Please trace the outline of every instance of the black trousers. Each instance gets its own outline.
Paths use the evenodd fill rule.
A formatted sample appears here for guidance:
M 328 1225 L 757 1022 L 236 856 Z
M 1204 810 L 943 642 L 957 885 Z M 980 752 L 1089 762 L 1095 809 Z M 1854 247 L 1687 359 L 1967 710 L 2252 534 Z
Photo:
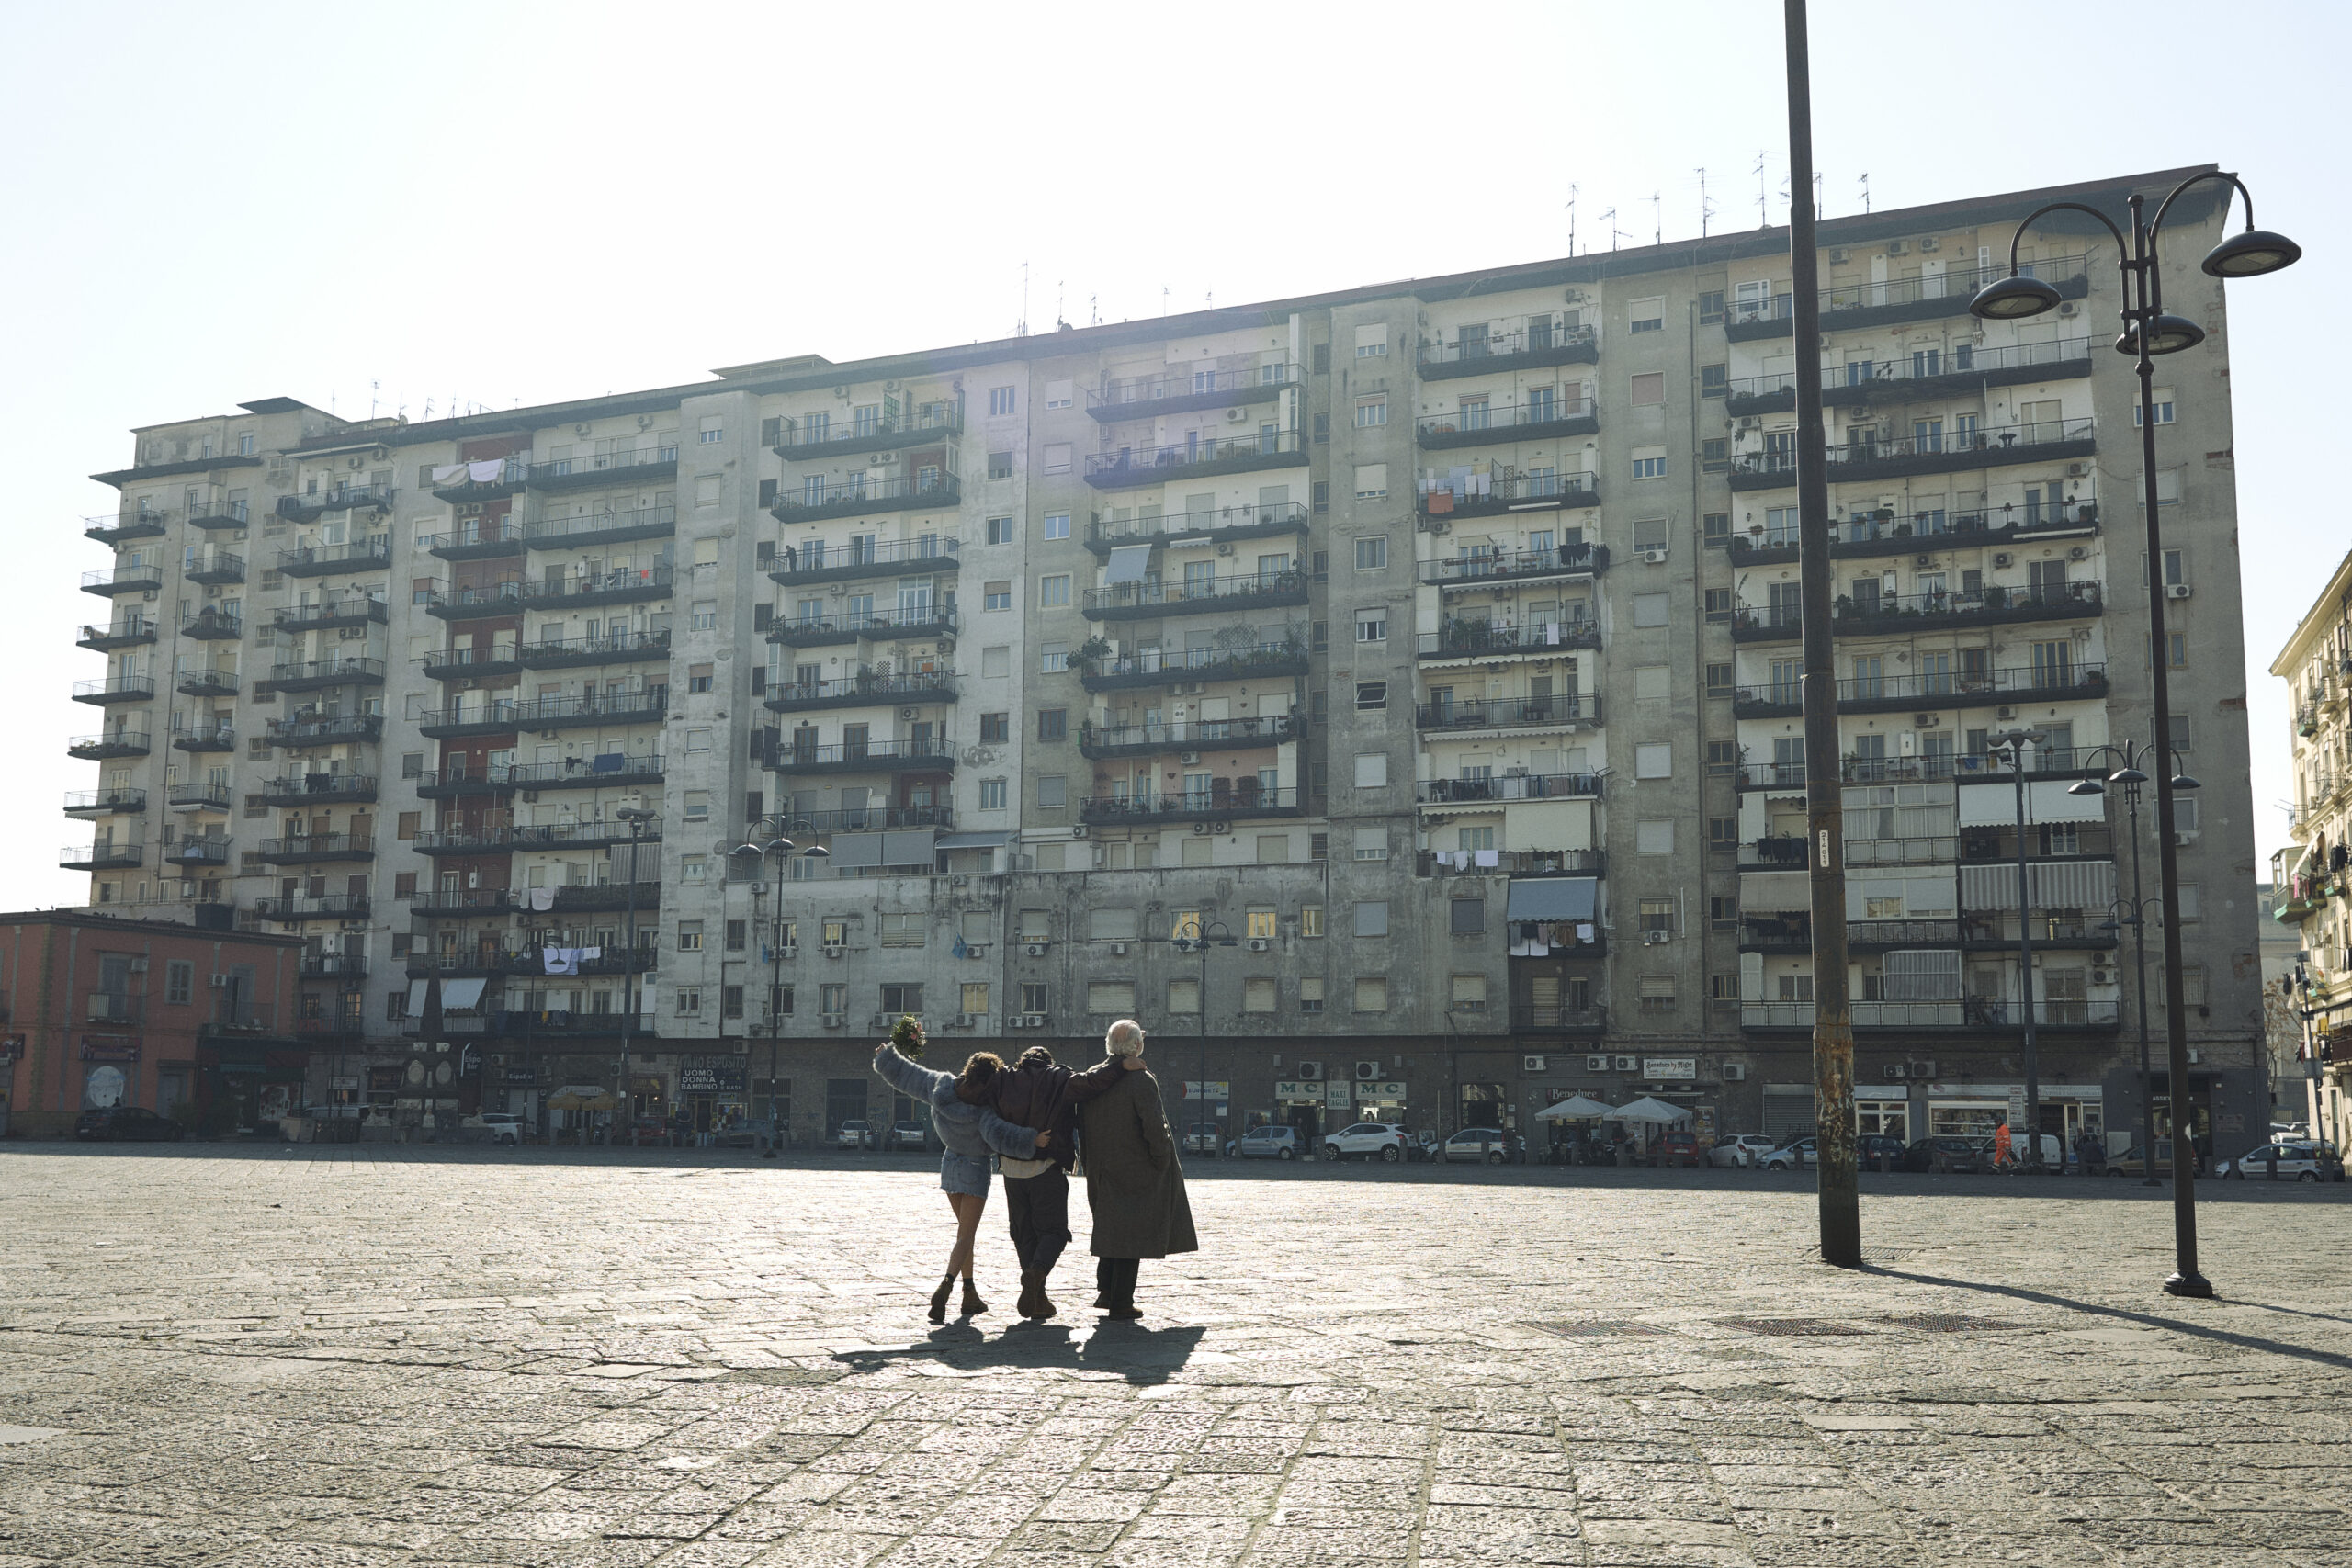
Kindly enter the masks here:
M 1097 1280 L 1102 1306 L 1113 1309 L 1133 1307 L 1140 1260 L 1131 1258 L 1105 1258 L 1097 1259 Z
M 1003 1183 L 1007 1197 L 1012 1238 L 1023 1271 L 1042 1275 L 1051 1272 L 1071 1238 L 1068 1219 L 1069 1186 L 1067 1175 L 1057 1168 L 1052 1168 L 1032 1178 L 1006 1178 Z

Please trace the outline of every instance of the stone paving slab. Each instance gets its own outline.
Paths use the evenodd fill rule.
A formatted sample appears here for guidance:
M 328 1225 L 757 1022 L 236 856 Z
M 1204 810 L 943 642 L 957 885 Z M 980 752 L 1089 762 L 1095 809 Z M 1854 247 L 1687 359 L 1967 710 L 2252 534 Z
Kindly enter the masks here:
M 999 1197 L 980 1253 L 989 1314 L 933 1328 L 922 1303 L 951 1236 L 933 1174 L 912 1157 L 757 1159 L 705 1152 L 197 1147 L 154 1151 L 17 1146 L 0 1152 L 0 1563 L 241 1568 L 1015 1566 L 1019 1568 L 1475 1568 L 1520 1563 L 1604 1568 L 1855 1568 L 1933 1562 L 2352 1568 L 2352 1191 L 2257 1184 L 2201 1188 L 2206 1266 L 2225 1299 L 2177 1303 L 2154 1288 L 2170 1266 L 2170 1210 L 2135 1182 L 1866 1177 L 1865 1235 L 1882 1263 L 1849 1275 L 1810 1259 L 1813 1198 L 1800 1179 L 1753 1174 L 1218 1166 L 1193 1173 L 1204 1254 L 1144 1266 L 1141 1325 L 1096 1319 L 1082 1239 L 1059 1280 L 1060 1319 L 1020 1326 Z

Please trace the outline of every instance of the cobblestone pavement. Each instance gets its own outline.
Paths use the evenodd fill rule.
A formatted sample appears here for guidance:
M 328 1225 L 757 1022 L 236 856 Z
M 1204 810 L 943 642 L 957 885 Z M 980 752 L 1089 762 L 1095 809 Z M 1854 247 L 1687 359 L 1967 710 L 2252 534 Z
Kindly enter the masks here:
M 1359 1564 L 2194 1564 L 2352 1566 L 2352 1315 L 2345 1187 L 2203 1186 L 2207 1269 L 2230 1300 L 2180 1303 L 2159 1294 L 2171 1237 L 2164 1202 L 2130 1181 L 1868 1178 L 1863 1217 L 1874 1267 L 1852 1276 L 1811 1262 L 1808 1179 L 1751 1174 L 1210 1166 L 1192 1184 L 1206 1252 L 1144 1269 L 1142 1325 L 1098 1324 L 1081 1242 L 1059 1278 L 1060 1320 L 1018 1327 L 1000 1194 L 983 1239 L 984 1317 L 933 1329 L 922 1299 L 945 1252 L 947 1208 L 922 1160 L 849 1156 L 765 1164 L 734 1154 L 301 1148 L 16 1149 L 0 1154 L 0 1564 L 566 1564 L 1351 1568 Z

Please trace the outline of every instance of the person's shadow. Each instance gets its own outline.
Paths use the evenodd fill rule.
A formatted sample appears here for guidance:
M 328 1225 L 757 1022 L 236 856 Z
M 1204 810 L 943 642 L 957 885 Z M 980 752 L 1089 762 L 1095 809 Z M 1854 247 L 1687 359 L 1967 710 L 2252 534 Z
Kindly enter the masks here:
M 898 1348 L 872 1347 L 837 1354 L 832 1360 L 851 1371 L 874 1371 L 896 1361 L 926 1359 L 966 1371 L 1053 1369 L 1115 1376 L 1136 1385 L 1160 1384 L 1188 1363 L 1206 1330 L 1191 1325 L 1157 1328 L 1104 1320 L 1082 1338 L 1072 1325 L 1056 1321 L 1020 1324 L 994 1336 L 967 1322 L 933 1330 L 922 1341 Z

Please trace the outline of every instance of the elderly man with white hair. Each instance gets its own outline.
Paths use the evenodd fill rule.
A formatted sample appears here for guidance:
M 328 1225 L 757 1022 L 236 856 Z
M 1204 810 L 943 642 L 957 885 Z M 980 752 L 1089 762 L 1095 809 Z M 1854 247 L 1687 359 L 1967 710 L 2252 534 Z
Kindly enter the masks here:
M 1079 1122 L 1092 1226 L 1091 1251 L 1096 1256 L 1099 1293 L 1095 1304 L 1113 1319 L 1132 1321 L 1144 1315 L 1134 1303 L 1140 1259 L 1199 1249 L 1176 1145 L 1165 1119 L 1159 1083 L 1148 1069 L 1123 1072 L 1113 1088 L 1080 1106 Z M 1109 1026 L 1104 1045 L 1109 1057 L 1142 1059 L 1146 1031 L 1135 1021 L 1123 1019 Z

